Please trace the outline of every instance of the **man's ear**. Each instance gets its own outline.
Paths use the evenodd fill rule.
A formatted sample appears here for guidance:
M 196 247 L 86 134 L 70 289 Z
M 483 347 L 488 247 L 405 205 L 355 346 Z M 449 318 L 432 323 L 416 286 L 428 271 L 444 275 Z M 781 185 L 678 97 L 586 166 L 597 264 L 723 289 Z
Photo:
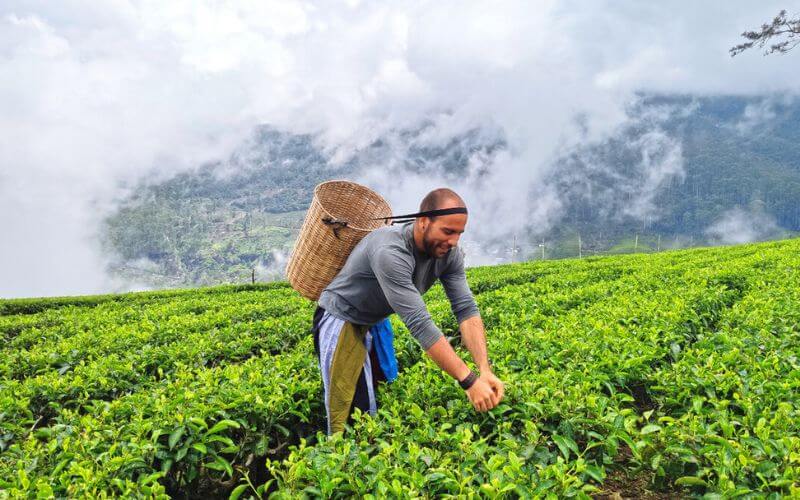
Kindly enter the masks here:
M 427 227 L 429 225 L 430 221 L 429 217 L 424 216 L 419 218 L 420 226 L 420 228 L 424 231 Z

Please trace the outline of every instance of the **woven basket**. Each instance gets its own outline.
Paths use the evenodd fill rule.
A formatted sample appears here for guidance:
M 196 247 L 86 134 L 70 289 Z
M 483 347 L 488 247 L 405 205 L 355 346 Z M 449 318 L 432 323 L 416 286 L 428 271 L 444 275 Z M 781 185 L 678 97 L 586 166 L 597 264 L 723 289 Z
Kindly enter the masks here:
M 287 278 L 294 289 L 308 299 L 316 301 L 325 287 L 329 284 L 341 269 L 352 250 L 360 240 L 370 232 L 390 223 L 382 220 L 369 220 L 372 218 L 392 216 L 391 208 L 382 197 L 368 188 L 350 181 L 336 180 L 322 183 L 316 186 L 313 198 L 286 268 Z

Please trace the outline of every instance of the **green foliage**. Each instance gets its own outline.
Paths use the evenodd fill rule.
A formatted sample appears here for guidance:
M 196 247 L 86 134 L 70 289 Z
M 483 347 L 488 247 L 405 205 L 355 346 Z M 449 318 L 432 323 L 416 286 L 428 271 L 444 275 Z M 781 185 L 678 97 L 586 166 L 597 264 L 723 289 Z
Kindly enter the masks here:
M 506 384 L 506 399 L 490 413 L 475 413 L 458 386 L 421 353 L 403 324 L 393 316 L 401 375 L 394 384 L 379 386 L 380 409 L 376 419 L 359 413 L 344 435 L 324 436 L 321 385 L 309 330 L 313 306 L 282 283 L 268 286 L 219 288 L 48 300 L 0 301 L 0 409 L 0 498 L 224 496 L 239 498 L 352 497 L 392 497 L 581 498 L 612 493 L 610 477 L 640 476 L 649 489 L 671 496 L 800 496 L 800 311 L 800 239 L 762 244 L 577 260 L 543 261 L 468 270 L 468 279 L 479 303 L 495 372 Z M 461 352 L 458 329 L 441 286 L 435 286 L 425 298 L 433 317 Z

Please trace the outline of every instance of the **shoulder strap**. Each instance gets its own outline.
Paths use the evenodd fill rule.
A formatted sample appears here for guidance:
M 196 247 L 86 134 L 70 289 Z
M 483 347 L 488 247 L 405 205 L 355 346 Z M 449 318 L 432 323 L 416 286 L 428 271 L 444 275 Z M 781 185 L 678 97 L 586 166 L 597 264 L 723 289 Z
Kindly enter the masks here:
M 403 223 L 411 221 L 418 217 L 440 216 L 461 213 L 466 214 L 468 213 L 466 207 L 452 207 L 452 208 L 432 210 L 403 215 L 373 218 L 370 220 L 387 220 L 392 219 L 394 223 Z

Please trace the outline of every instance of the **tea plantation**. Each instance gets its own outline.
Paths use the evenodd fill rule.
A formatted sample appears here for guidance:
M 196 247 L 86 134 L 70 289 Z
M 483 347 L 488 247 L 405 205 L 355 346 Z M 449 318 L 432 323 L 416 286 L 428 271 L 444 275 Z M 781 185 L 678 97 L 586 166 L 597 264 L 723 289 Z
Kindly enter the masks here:
M 470 269 L 467 275 L 486 325 L 490 356 L 497 375 L 506 382 L 506 400 L 490 413 L 475 413 L 460 388 L 425 357 L 399 320 L 393 317 L 401 375 L 394 384 L 380 386 L 378 418 L 361 417 L 343 436 L 324 437 L 320 382 L 309 329 L 313 306 L 284 283 L 83 297 L 0 301 L 0 498 L 68 497 L 221 498 L 324 496 L 537 498 L 702 497 L 800 497 L 800 239 L 761 244 L 603 258 L 538 262 Z M 425 296 L 430 312 L 457 345 L 457 327 L 442 288 L 436 287 Z

